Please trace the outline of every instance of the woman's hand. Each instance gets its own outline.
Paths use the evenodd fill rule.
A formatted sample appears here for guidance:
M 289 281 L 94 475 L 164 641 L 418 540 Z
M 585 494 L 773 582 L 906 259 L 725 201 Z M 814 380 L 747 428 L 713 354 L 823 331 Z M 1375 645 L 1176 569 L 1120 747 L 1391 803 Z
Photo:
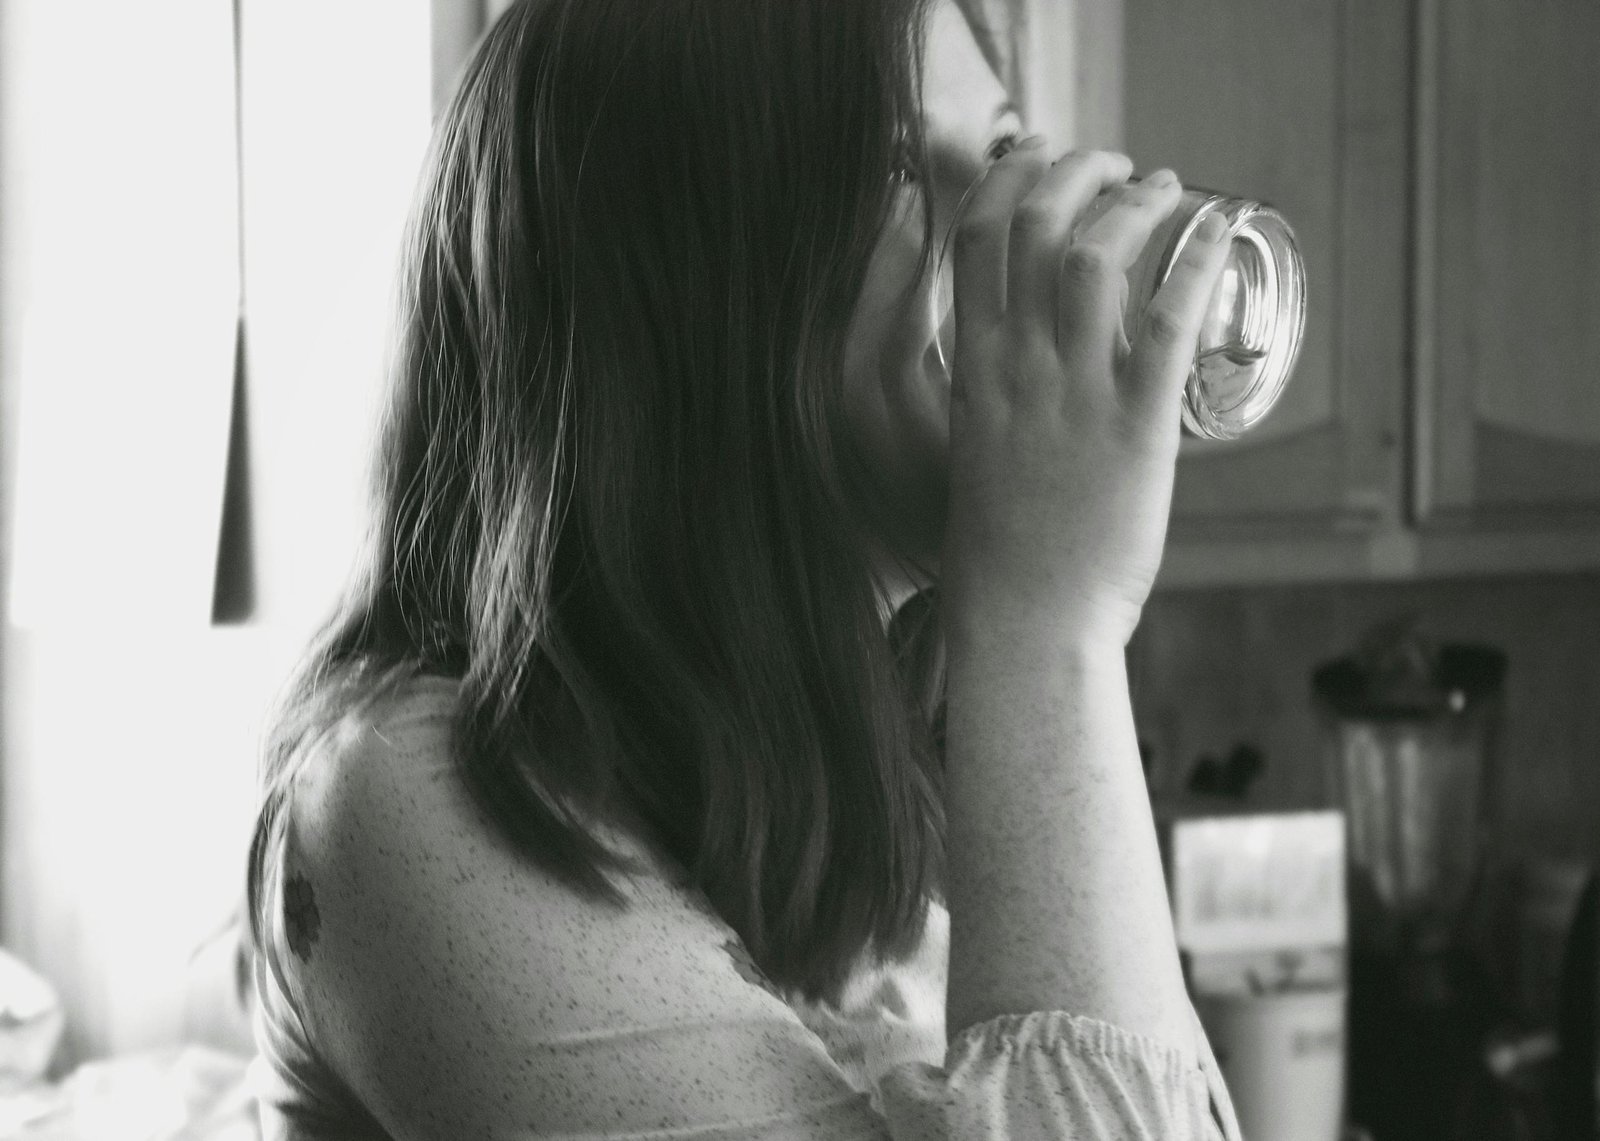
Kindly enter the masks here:
M 954 274 L 956 339 L 951 408 L 950 495 L 941 580 L 947 619 L 1046 623 L 1076 643 L 1124 645 L 1131 636 L 1158 569 L 1165 535 L 1179 438 L 1180 396 L 1192 362 L 1203 313 L 1224 262 L 1223 228 L 1205 224 L 1131 332 L 1123 329 L 1128 270 L 1181 197 L 1181 185 L 1165 170 L 1129 186 L 1130 160 L 1108 152 L 1071 152 L 1053 162 L 1032 139 L 990 168 L 956 230 Z M 1115 202 L 1080 233 L 1073 233 L 1084 210 L 1103 192 Z

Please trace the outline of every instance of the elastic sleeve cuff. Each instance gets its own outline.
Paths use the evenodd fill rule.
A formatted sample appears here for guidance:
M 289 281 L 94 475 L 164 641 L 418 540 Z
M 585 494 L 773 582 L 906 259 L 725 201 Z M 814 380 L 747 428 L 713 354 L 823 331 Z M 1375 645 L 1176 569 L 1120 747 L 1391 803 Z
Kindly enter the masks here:
M 943 1068 L 907 1065 L 888 1074 L 880 1090 L 893 1137 L 958 1138 L 987 1141 L 1045 1141 L 1064 1137 L 1136 1141 L 1239 1141 L 1226 1093 L 1202 1037 L 1190 1051 L 1099 1020 L 1058 1011 L 999 1016 L 964 1030 L 950 1044 Z
M 1201 1057 L 1198 1051 L 1190 1052 L 1094 1018 L 1057 1011 L 1048 1011 L 998 1016 L 965 1029 L 950 1042 L 945 1067 L 954 1073 L 964 1066 L 982 1064 L 986 1055 L 1005 1054 L 1021 1049 L 1033 1049 L 1096 1058 L 1112 1064 L 1139 1066 L 1180 1076 L 1200 1072 Z

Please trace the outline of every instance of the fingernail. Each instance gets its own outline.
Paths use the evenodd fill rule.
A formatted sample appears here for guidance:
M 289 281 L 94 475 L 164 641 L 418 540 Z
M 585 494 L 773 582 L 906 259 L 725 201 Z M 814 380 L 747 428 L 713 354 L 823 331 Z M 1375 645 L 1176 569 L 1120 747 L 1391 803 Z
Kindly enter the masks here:
M 1143 180 L 1146 184 L 1159 187 L 1168 186 L 1177 183 L 1177 178 L 1174 172 L 1169 169 L 1164 168 L 1158 170 L 1147 176 Z
M 1026 137 L 1018 143 L 1015 149 L 1035 149 L 1044 146 L 1047 141 L 1046 135 L 1038 134 L 1034 134 Z
M 1213 212 L 1206 215 L 1200 223 L 1195 232 L 1198 239 L 1206 242 L 1215 244 L 1221 242 L 1230 229 L 1227 221 L 1219 212 Z

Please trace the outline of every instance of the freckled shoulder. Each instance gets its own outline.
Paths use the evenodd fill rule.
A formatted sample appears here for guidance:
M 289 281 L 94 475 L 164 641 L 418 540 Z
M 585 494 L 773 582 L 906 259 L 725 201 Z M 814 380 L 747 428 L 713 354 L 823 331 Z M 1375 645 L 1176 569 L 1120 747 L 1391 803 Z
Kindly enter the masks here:
M 321 940 L 330 905 L 338 911 L 350 889 L 368 886 L 375 875 L 390 879 L 396 870 L 387 859 L 407 857 L 403 839 L 408 814 L 415 810 L 419 793 L 450 766 L 448 744 L 456 684 L 442 679 L 419 679 L 361 710 L 350 712 L 313 743 L 297 768 L 289 792 L 278 876 L 282 941 L 301 964 L 310 964 Z
M 555 914 L 570 905 L 583 912 L 592 908 L 515 848 L 473 798 L 461 778 L 451 749 L 456 682 L 424 677 L 365 709 L 348 715 L 329 732 L 297 772 L 291 792 L 284 871 L 309 876 L 321 897 L 323 880 L 368 890 L 402 887 L 409 894 L 437 891 L 451 898 L 435 901 L 455 907 L 470 894 L 508 892 Z M 641 843 L 610 828 L 597 826 L 596 833 L 627 855 L 651 860 Z M 653 897 L 657 884 L 626 885 L 637 896 Z
M 450 766 L 449 742 L 457 684 L 446 679 L 426 678 L 409 682 L 394 693 L 346 715 L 316 742 L 297 771 L 292 790 L 293 820 L 301 833 L 353 825 L 374 809 L 397 809 L 394 798 L 405 795 L 409 788 L 446 775 Z
M 311 888 L 297 897 L 302 934 L 316 931 L 307 956 L 279 955 L 294 985 L 312 1049 L 379 1121 L 433 1123 L 417 1136 L 500 1136 L 496 1129 L 535 1122 L 555 1133 L 594 1133 L 664 1121 L 742 1120 L 750 1112 L 784 1113 L 797 1104 L 854 1114 L 855 1094 L 818 1039 L 730 946 L 731 930 L 658 863 L 619 883 L 629 903 L 620 909 L 579 894 L 514 850 L 481 813 L 455 772 L 449 753 L 450 694 L 434 690 L 340 727 L 309 760 L 294 790 L 285 837 L 284 884 L 299 875 Z
M 370 985 L 375 977 L 437 973 L 439 986 L 460 987 L 463 956 L 497 956 L 497 970 L 512 971 L 511 953 L 525 968 L 512 972 L 543 1026 L 555 1032 L 573 1028 L 572 996 L 583 994 L 583 1018 L 635 1017 L 667 992 L 616 991 L 608 981 L 660 970 L 663 943 L 690 951 L 676 965 L 700 977 L 706 965 L 732 970 L 727 946 L 737 938 L 697 892 L 638 840 L 608 825 L 595 828 L 600 839 L 641 864 L 641 874 L 616 880 L 629 904 L 621 910 L 584 896 L 516 850 L 476 803 L 457 774 L 450 750 L 454 684 L 427 680 L 341 724 L 297 775 L 285 837 L 283 886 L 303 883 L 292 900 L 286 893 L 286 936 L 296 929 L 313 962 L 331 988 Z M 393 959 L 402 954 L 409 960 L 401 972 Z

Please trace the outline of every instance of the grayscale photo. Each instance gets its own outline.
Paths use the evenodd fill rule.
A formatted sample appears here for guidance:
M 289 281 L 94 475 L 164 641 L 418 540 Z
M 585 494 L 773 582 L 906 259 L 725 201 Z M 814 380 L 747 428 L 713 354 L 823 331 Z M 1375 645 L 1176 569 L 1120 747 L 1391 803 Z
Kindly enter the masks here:
M 1600 1141 L 1600 2 L 1497 0 L 0 0 L 0 1141 Z

